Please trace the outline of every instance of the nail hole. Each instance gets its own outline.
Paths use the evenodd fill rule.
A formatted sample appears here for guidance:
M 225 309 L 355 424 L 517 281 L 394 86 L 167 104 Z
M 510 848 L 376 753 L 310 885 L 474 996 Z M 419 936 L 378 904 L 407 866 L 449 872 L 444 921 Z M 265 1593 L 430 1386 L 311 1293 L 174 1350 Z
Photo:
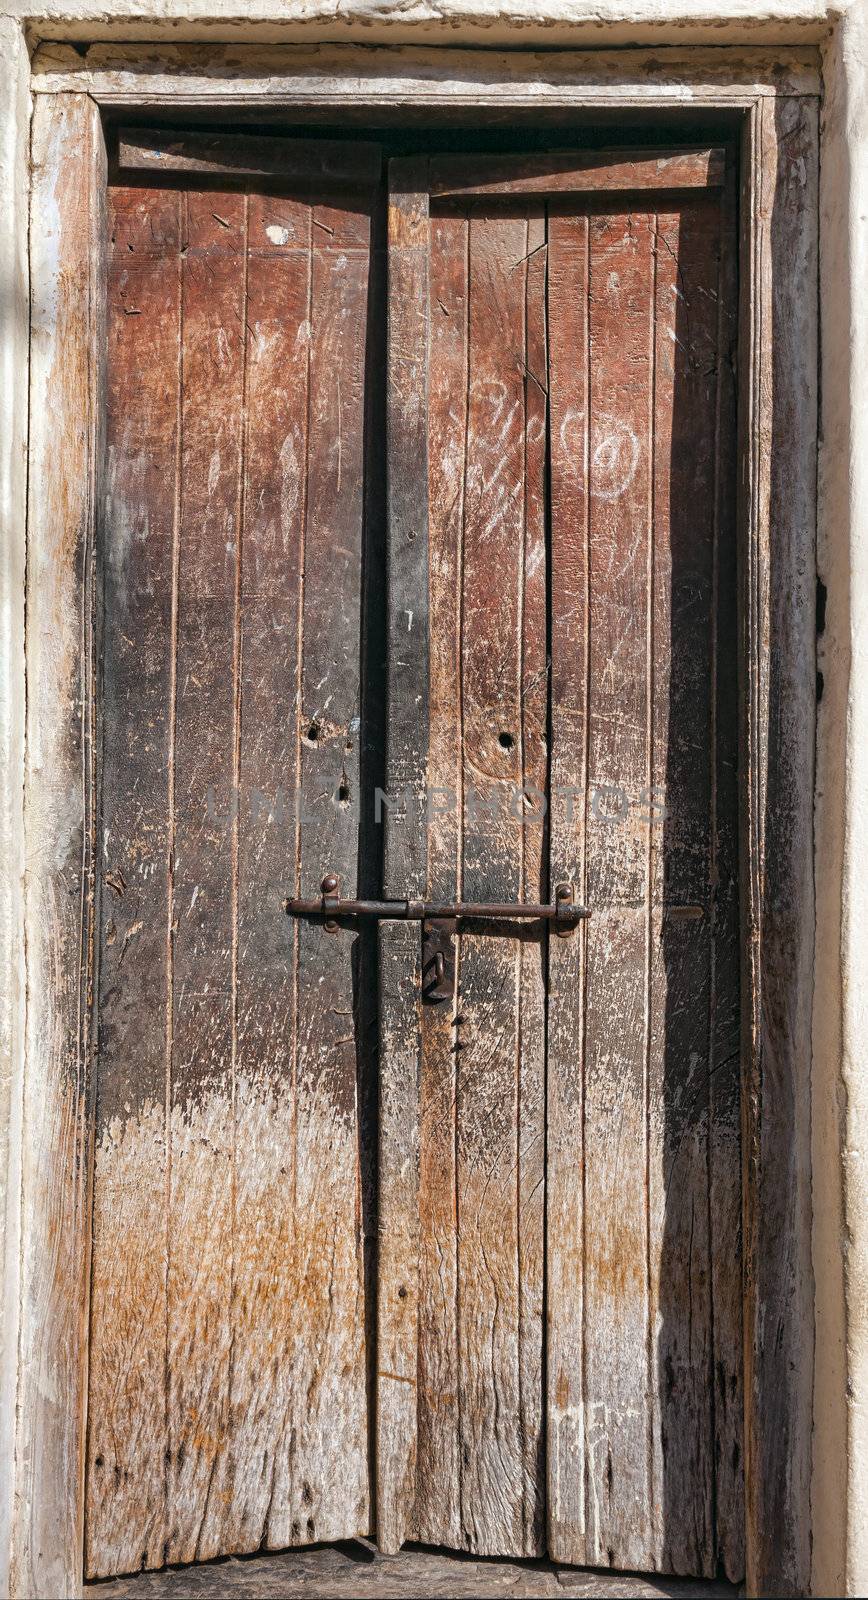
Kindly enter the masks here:
M 345 783 L 341 783 L 338 789 L 338 800 L 340 804 L 345 805 L 349 803 L 349 786 Z
M 309 726 L 307 733 L 307 739 L 310 743 L 314 743 L 318 741 L 320 730 L 319 725 L 314 720 Z
M 406 1298 L 407 1294 L 407 1290 L 405 1286 L 401 1285 L 398 1290 L 398 1297 L 402 1299 Z
M 514 738 L 509 732 L 503 731 L 499 734 L 498 741 L 501 748 L 508 751 L 512 749 L 514 745 Z

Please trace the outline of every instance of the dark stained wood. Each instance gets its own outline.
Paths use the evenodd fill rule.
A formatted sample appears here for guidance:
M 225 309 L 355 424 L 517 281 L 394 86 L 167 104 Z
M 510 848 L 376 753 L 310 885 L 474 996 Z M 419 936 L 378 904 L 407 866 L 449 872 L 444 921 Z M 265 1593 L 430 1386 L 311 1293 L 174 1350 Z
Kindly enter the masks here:
M 713 1078 L 710 1031 L 715 1022 L 711 903 L 714 892 L 714 836 L 719 799 L 714 772 L 717 619 L 713 613 L 718 535 L 729 567 L 735 558 L 732 520 L 720 528 L 717 515 L 718 439 L 733 436 L 733 408 L 718 419 L 720 203 L 714 196 L 656 217 L 653 472 L 649 785 L 653 807 L 665 802 L 667 815 L 650 833 L 649 1068 L 648 1095 L 649 1323 L 657 1332 L 653 1363 L 652 1527 L 659 1568 L 712 1575 L 717 1567 L 713 1523 L 713 1342 L 710 1245 L 711 1089 Z M 666 906 L 705 905 L 707 914 L 695 920 L 674 918 Z M 738 1230 L 733 1237 L 719 1237 L 718 1249 L 739 1261 Z M 731 725 L 723 754 L 732 764 L 736 748 Z M 737 1162 L 731 1198 L 738 1204 L 740 1181 Z M 724 658 L 724 679 L 732 684 L 731 655 Z
M 292 140 L 264 136 L 123 127 L 119 130 L 116 161 L 119 171 L 198 175 L 215 179 L 263 177 L 277 177 L 287 182 L 313 187 L 343 183 L 363 185 L 376 183 L 381 171 L 380 147 L 363 141 L 317 140 Z
M 813 100 L 786 99 L 758 110 L 745 132 L 743 159 L 754 186 L 755 208 L 745 212 L 744 258 L 759 263 L 755 276 L 745 275 L 742 314 L 749 347 L 741 364 L 743 425 L 763 407 L 762 445 L 743 510 L 746 531 L 741 579 L 742 633 L 747 658 L 742 707 L 748 778 L 742 789 L 742 892 L 746 905 L 744 1036 L 745 1242 L 746 1533 L 748 1582 L 753 1592 L 798 1595 L 809 1583 L 810 1555 L 811 1392 L 813 1364 L 810 1165 L 811 972 L 814 916 L 812 809 L 816 683 L 815 679 L 817 354 L 812 305 L 817 280 L 818 110 Z
M 287 924 L 283 896 L 316 891 L 327 868 L 338 872 L 346 893 L 357 890 L 360 586 L 363 513 L 363 442 L 370 210 L 355 197 L 315 205 L 275 195 L 137 189 L 112 191 L 110 496 L 106 528 L 104 930 L 94 1243 L 89 1454 L 88 1572 L 102 1573 L 367 1532 L 370 1520 L 352 935 Z
M 712 188 L 722 185 L 725 168 L 725 152 L 721 147 L 701 150 L 650 151 L 629 149 L 543 152 L 518 156 L 483 155 L 431 157 L 430 166 L 430 192 L 440 197 L 453 197 L 601 192 L 622 190 Z
M 169 879 L 171 856 L 169 789 L 173 765 L 173 665 L 177 463 L 180 446 L 181 268 L 182 196 L 117 189 L 110 196 L 109 314 L 106 507 L 102 557 L 106 626 L 102 691 L 102 786 L 101 920 L 89 1375 L 86 1550 L 87 1575 L 161 1564 L 167 1536 L 165 1498 L 168 1398 L 165 1386 L 168 1264 L 166 1076 L 171 996 L 166 952 L 171 926 Z M 133 1474 L 127 1452 L 130 1418 L 135 1418 L 136 1459 Z M 129 406 L 129 373 L 137 373 L 137 405 Z
M 346 1597 L 350 1600 L 413 1600 L 420 1595 L 465 1600 L 468 1594 L 485 1597 L 506 1596 L 514 1600 L 632 1600 L 662 1596 L 677 1600 L 725 1600 L 738 1594 L 728 1583 L 640 1576 L 576 1570 L 540 1561 L 522 1563 L 476 1560 L 418 1547 L 402 1551 L 397 1558 L 385 1557 L 367 1543 L 323 1547 L 239 1562 L 231 1561 L 161 1573 L 148 1573 L 84 1589 L 86 1595 L 105 1596 L 107 1600 L 180 1600 L 180 1596 L 227 1600 L 288 1600 L 292 1597 Z
M 739 763 L 731 753 L 741 749 L 737 673 L 726 669 L 733 639 L 739 638 L 738 593 L 738 549 L 734 560 L 727 530 L 737 528 L 738 464 L 736 430 L 724 422 L 736 410 L 737 286 L 737 237 L 735 172 L 730 173 L 722 199 L 718 297 L 717 412 L 717 531 L 715 561 L 715 738 L 713 780 L 714 826 L 712 838 L 713 928 L 713 1003 L 710 1047 L 710 1238 L 714 1363 L 714 1497 L 719 1568 L 734 1579 L 745 1571 L 744 1336 L 742 1090 L 744 1067 L 740 1046 L 743 1003 L 741 984 L 741 947 L 739 802 Z

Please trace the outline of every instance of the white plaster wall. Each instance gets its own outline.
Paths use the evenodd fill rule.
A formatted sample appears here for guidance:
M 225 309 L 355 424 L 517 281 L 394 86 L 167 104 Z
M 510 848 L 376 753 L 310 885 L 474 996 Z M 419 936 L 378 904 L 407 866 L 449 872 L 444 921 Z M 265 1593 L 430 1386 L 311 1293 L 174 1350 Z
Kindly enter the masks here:
M 26 415 L 26 159 L 29 113 L 25 43 L 54 38 L 329 40 L 577 48 L 635 44 L 775 44 L 825 40 L 821 186 L 822 415 L 819 568 L 828 588 L 827 628 L 819 646 L 824 689 L 820 710 L 816 800 L 817 956 L 814 1032 L 813 1122 L 814 1254 L 817 1337 L 812 1528 L 815 1594 L 868 1594 L 868 0 L 718 0 L 718 5 L 679 0 L 238 0 L 0 0 L 0 770 L 0 1226 L 5 1276 L 0 1321 L 0 1595 L 6 1595 L 15 1415 L 16 1310 L 18 1301 L 17 1108 L 20 1102 L 23 987 L 22 866 L 24 451 Z
M 515 48 L 570 46 L 577 48 L 649 43 L 731 43 L 735 34 L 740 42 L 763 43 L 801 42 L 819 39 L 827 27 L 828 6 L 821 0 L 720 0 L 716 6 L 707 0 L 501 0 L 250 0 L 95 0 L 6 0 L 2 13 L 22 18 L 33 36 L 104 39 L 109 34 L 133 40 L 151 37 L 221 40 L 243 37 L 274 41 L 352 39 L 361 43 L 507 44 Z

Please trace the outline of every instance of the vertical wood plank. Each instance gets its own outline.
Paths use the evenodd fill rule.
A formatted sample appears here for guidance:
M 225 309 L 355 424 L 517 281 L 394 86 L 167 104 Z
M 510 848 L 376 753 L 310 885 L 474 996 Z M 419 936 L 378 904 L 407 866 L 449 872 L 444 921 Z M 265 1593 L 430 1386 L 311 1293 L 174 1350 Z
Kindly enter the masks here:
M 167 1394 L 169 1466 L 166 1560 L 181 1563 L 222 1554 L 220 1510 L 210 1494 L 228 1433 L 233 1281 L 234 1091 L 233 941 L 234 937 L 235 773 L 238 625 L 236 592 L 241 541 L 247 294 L 247 196 L 216 191 L 182 196 L 181 394 L 173 693 L 173 744 L 170 754 L 170 994 L 168 1151 Z M 160 376 L 166 390 L 172 370 Z
M 30 261 L 32 275 L 27 590 L 27 744 L 25 772 L 27 971 L 26 1073 L 21 1116 L 21 1222 L 18 1417 L 11 1580 L 15 1593 L 77 1594 L 81 1576 L 86 1352 L 88 1309 L 91 1108 L 88 1071 L 94 921 L 93 842 L 94 792 L 92 706 L 94 558 L 103 446 L 105 318 L 105 155 L 98 109 L 86 95 L 72 94 L 33 111 Z
M 531 1038 L 523 1035 L 522 947 L 541 976 L 541 929 L 532 926 L 488 931 L 468 928 L 460 937 L 460 1011 L 457 1095 L 458 1264 L 462 1523 L 467 1546 L 480 1553 L 535 1554 L 538 1537 L 538 1472 L 525 1474 L 539 1447 L 538 1407 L 522 1414 L 522 1385 L 532 1364 L 541 1383 L 541 1305 L 522 1319 L 521 1260 L 526 1258 L 530 1288 L 542 1251 L 541 1214 L 520 1212 L 522 1115 L 527 1099 L 532 1130 L 542 1089 L 542 1049 L 539 984 L 529 995 Z M 469 389 L 462 590 L 461 685 L 464 811 L 463 892 L 467 900 L 518 900 L 522 888 L 524 833 L 520 798 L 523 782 L 522 692 L 526 486 L 526 373 L 528 366 L 526 260 L 543 238 L 538 226 L 531 242 L 524 218 L 473 217 L 470 221 Z M 530 767 L 537 772 L 540 730 L 530 723 Z M 527 641 L 540 671 L 538 631 Z M 536 311 L 534 359 L 538 359 L 540 306 Z
M 286 1345 L 303 1324 L 294 1254 L 296 1231 L 287 1155 L 295 1140 L 293 1065 L 295 1018 L 292 933 L 282 912 L 296 849 L 295 765 L 298 746 L 297 646 L 307 434 L 309 338 L 297 336 L 310 319 L 310 206 L 288 198 L 251 195 L 249 200 L 247 279 L 247 388 L 243 534 L 239 596 L 240 699 L 235 750 L 237 823 L 236 1044 L 234 1099 L 234 1241 L 230 1410 L 231 1454 L 222 1460 L 214 1501 L 229 1548 L 256 1549 L 265 1544 L 280 1456 L 285 1450 L 299 1375 L 297 1348 L 287 1361 Z M 285 244 L 272 244 L 264 229 L 279 228 Z M 234 812 L 224 808 L 230 830 Z
M 749 845 L 743 888 L 748 914 L 745 1120 L 745 1217 L 746 1555 L 748 1584 L 752 1591 L 795 1595 L 805 1587 L 810 1570 L 809 1505 L 813 1336 L 810 1248 L 810 1028 L 813 909 L 812 840 L 813 737 L 816 713 L 815 596 L 817 362 L 813 288 L 817 280 L 817 103 L 809 98 L 785 97 L 758 104 L 746 154 L 752 165 L 754 208 L 746 213 L 747 245 L 754 272 L 745 289 L 750 346 L 744 366 L 743 412 L 753 454 L 742 597 L 750 675 L 743 701 L 749 768 L 743 831 Z
M 298 1278 L 294 1289 L 307 1314 L 298 1333 L 297 1370 L 288 1435 L 279 1466 L 267 1529 L 268 1547 L 353 1536 L 369 1528 L 364 1272 L 358 1139 L 354 972 L 358 932 L 347 927 L 333 934 L 319 924 L 301 923 L 296 935 L 295 1143 L 291 1153 Z M 306 510 L 298 667 L 299 676 L 297 894 L 316 896 L 327 871 L 337 873 L 343 893 L 354 895 L 358 885 L 361 572 L 364 495 L 365 368 L 370 234 L 369 208 L 342 207 L 336 200 L 312 207 Z
M 388 615 L 386 786 L 392 803 L 385 818 L 384 893 L 398 897 L 421 895 L 427 879 L 426 790 L 428 763 L 428 423 L 429 235 L 426 159 L 390 162 L 388 229 L 387 475 L 388 479 L 387 565 Z M 378 1293 L 377 1458 L 377 1538 L 382 1551 L 395 1552 L 411 1534 L 415 1513 L 419 1267 L 419 1111 L 420 985 L 418 927 L 384 924 L 380 928 L 380 1189 Z
M 440 215 L 431 218 L 429 427 L 430 737 L 429 747 L 428 886 L 432 898 L 446 902 L 459 898 L 462 782 L 459 671 L 468 371 L 468 222 L 462 215 Z M 462 1545 L 460 1481 L 456 1148 L 456 1073 L 458 1037 L 454 1003 L 422 1006 L 422 1054 L 420 1076 L 420 1239 L 418 1443 L 416 1536 L 424 1542 L 458 1548 Z
M 664 1571 L 712 1574 L 716 1569 L 713 1528 L 712 1326 L 709 1191 L 710 1016 L 713 999 L 711 955 L 714 792 L 714 564 L 716 555 L 719 205 L 699 199 L 655 218 L 654 476 L 653 507 L 651 738 L 647 804 L 651 881 L 649 973 L 648 1168 L 650 1323 L 653 1333 L 650 1396 L 652 1436 L 652 1545 L 656 1565 Z M 679 917 L 678 906 L 701 906 L 700 917 Z
M 744 1443 L 745 1427 L 744 1399 L 742 1085 L 745 1064 L 741 1046 L 742 1001 L 740 947 L 741 918 L 739 858 L 739 671 L 731 643 L 739 639 L 737 513 L 738 458 L 736 425 L 737 247 L 735 172 L 730 170 L 722 196 L 718 302 L 719 318 L 717 368 L 718 396 L 716 590 L 714 787 L 716 792 L 713 873 L 714 980 L 710 1069 L 710 1240 L 714 1361 L 713 1381 L 715 1533 L 719 1563 L 730 1580 L 737 1581 L 745 1569 Z
M 653 217 L 637 210 L 590 218 L 590 427 L 588 492 L 591 496 L 589 590 L 587 897 L 594 910 L 587 936 L 585 1087 L 585 1415 L 589 1561 L 637 1569 L 647 1557 L 650 1529 L 648 1384 L 650 1380 L 647 1263 L 648 846 L 636 801 L 648 782 L 650 456 L 653 317 Z
M 96 1083 L 87 1486 L 87 1574 L 92 1576 L 162 1564 L 166 1542 L 168 1421 L 167 1360 L 167 1045 L 170 998 L 167 957 L 172 918 L 169 887 L 171 866 L 170 788 L 173 759 L 173 682 L 181 348 L 181 195 L 133 189 L 111 191 L 106 497 L 102 535 L 103 588 L 106 617 L 102 693 L 101 786 L 101 899 L 98 1053 Z M 129 385 L 134 375 L 139 405 L 129 407 Z
M 530 207 L 525 242 L 524 283 L 525 310 L 524 389 L 524 535 L 519 578 L 522 595 L 519 688 L 521 739 L 520 899 L 543 902 L 551 893 L 547 857 L 549 770 L 548 550 L 547 545 L 548 436 L 547 325 L 547 228 L 544 207 Z M 519 1023 L 518 1056 L 517 1198 L 519 1295 L 519 1411 L 523 1459 L 522 1548 L 530 1556 L 545 1550 L 544 1381 L 545 1202 L 546 1198 L 546 956 L 549 933 L 540 927 L 536 936 L 519 940 Z
M 551 552 L 550 884 L 571 883 L 577 900 L 587 903 L 585 840 L 587 751 L 589 499 L 587 492 L 590 382 L 589 355 L 589 220 L 552 205 L 548 216 L 549 426 Z M 547 1265 L 547 1538 L 551 1559 L 583 1565 L 587 1559 L 584 1436 L 584 1148 L 583 1063 L 586 929 L 584 925 L 567 938 L 550 938 L 548 957 L 547 1133 L 546 1257 Z

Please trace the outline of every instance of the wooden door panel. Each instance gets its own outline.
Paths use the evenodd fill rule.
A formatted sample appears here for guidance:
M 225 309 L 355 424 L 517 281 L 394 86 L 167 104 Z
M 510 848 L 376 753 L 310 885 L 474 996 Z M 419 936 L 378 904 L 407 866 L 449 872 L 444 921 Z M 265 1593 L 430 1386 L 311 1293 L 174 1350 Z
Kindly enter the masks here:
M 306 183 L 300 146 L 281 172 L 280 139 L 243 139 L 227 169 L 219 138 L 137 133 L 119 146 L 135 178 L 110 190 L 108 490 L 102 541 L 105 643 L 101 719 L 101 890 L 86 1557 L 89 1576 L 368 1533 L 370 1454 L 376 1465 L 377 1539 L 389 1551 L 410 1538 L 486 1554 L 740 1577 L 743 1561 L 734 383 L 734 253 L 731 173 L 723 150 L 395 161 L 390 177 L 388 330 L 370 328 L 374 149 L 323 142 Z M 459 923 L 453 1004 L 423 1000 L 419 924 L 382 924 L 375 1426 L 369 1446 L 370 1275 L 366 1286 L 359 1111 L 361 936 L 352 925 L 284 917 L 284 896 L 316 897 L 327 871 L 347 898 L 372 881 L 361 818 L 362 560 L 371 420 L 372 337 L 388 344 L 388 640 L 384 895 L 394 899 L 546 901 L 566 882 L 592 917 L 562 938 L 541 922 Z
M 556 350 L 555 317 L 563 317 L 564 339 L 551 363 L 553 772 L 585 792 L 570 829 L 566 801 L 552 801 L 552 870 L 577 878 L 593 911 L 570 986 L 569 959 L 552 941 L 549 1000 L 549 1521 L 551 1549 L 565 1559 L 711 1574 L 720 1556 L 733 1576 L 741 1572 L 740 1411 L 712 1394 L 712 1378 L 729 1399 L 740 1393 L 740 1178 L 737 1160 L 738 1053 L 732 1023 L 737 1010 L 738 921 L 735 865 L 734 552 L 732 512 L 732 245 L 725 197 L 703 196 L 665 212 L 549 216 L 550 340 Z M 580 1085 L 571 1069 L 577 1045 L 584 1061 Z M 584 732 L 589 767 L 585 786 L 579 752 Z M 713 1520 L 719 1481 L 727 1509 Z M 712 1272 L 723 1279 L 720 1301 L 712 1295 Z M 720 835 L 728 841 L 725 866 L 717 854 Z M 717 950 L 725 987 L 716 984 Z
M 461 1006 L 456 1026 L 456 1197 L 461 1519 L 465 1540 L 483 1553 L 537 1554 L 542 1525 L 535 1466 L 540 1439 L 542 1363 L 542 1209 L 529 1196 L 527 1161 L 539 1162 L 543 1129 L 542 947 L 539 931 L 468 929 L 459 936 L 458 961 Z M 525 399 L 529 330 L 538 334 L 544 315 L 539 277 L 535 305 L 528 294 L 527 270 L 530 253 L 542 240 L 542 218 L 477 218 L 468 221 L 468 394 L 462 570 L 459 581 L 461 641 L 452 690 L 461 705 L 460 889 L 469 901 L 521 899 L 524 875 L 539 878 L 540 864 L 524 858 L 541 841 L 515 826 L 511 802 L 525 782 L 522 683 L 544 669 L 545 615 L 526 614 L 524 588 L 528 500 L 542 496 L 542 482 L 529 484 L 527 452 L 540 412 Z M 432 506 L 430 538 L 437 549 L 436 507 Z M 492 604 L 492 574 L 497 573 L 497 604 Z M 527 730 L 538 748 L 539 728 Z M 538 450 L 533 464 L 545 467 Z
M 412 1080 L 413 1034 L 383 1030 L 383 1106 L 400 1074 L 402 1117 L 380 1128 L 383 1170 L 398 1161 L 397 1129 L 414 1152 L 401 1189 L 402 1282 L 412 1282 L 419 1306 L 393 1315 L 389 1281 L 380 1281 L 381 1336 L 402 1321 L 403 1404 L 381 1431 L 380 1494 L 387 1549 L 408 1538 L 593 1564 L 699 1573 L 741 1572 L 741 1418 L 736 795 L 732 197 L 719 151 L 685 164 L 689 195 L 608 199 L 595 181 L 593 199 L 545 196 L 545 172 L 534 174 L 532 197 L 498 164 L 494 199 L 425 201 L 474 179 L 417 162 L 413 208 L 416 259 L 427 249 L 427 323 L 415 332 L 416 406 L 427 411 L 428 499 L 419 496 L 415 537 L 427 532 L 429 635 L 402 643 L 399 670 L 420 672 L 428 693 L 401 749 L 429 785 L 426 867 L 405 892 L 437 899 L 547 899 L 566 880 L 593 912 L 583 930 L 561 940 L 519 925 L 459 932 L 455 1006 L 418 1005 L 418 1082 Z M 419 942 L 395 929 L 390 982 L 406 1003 Z M 509 817 L 511 786 L 542 790 L 549 815 L 536 817 L 529 794 Z M 381 1235 L 393 1230 L 392 1193 L 381 1194 Z M 406 837 L 406 817 L 388 817 L 392 837 Z M 407 396 L 406 376 L 392 363 L 390 381 Z M 391 471 L 410 462 L 398 443 Z
M 88 1454 L 87 1572 L 95 1575 L 367 1532 L 369 1512 L 363 1256 L 360 1215 L 352 933 L 288 924 L 281 906 L 286 893 L 314 893 L 328 868 L 352 894 L 357 877 L 360 601 L 370 204 L 356 199 L 302 200 L 275 194 L 115 187 L 111 192 L 109 499 L 104 530 L 103 885 Z

